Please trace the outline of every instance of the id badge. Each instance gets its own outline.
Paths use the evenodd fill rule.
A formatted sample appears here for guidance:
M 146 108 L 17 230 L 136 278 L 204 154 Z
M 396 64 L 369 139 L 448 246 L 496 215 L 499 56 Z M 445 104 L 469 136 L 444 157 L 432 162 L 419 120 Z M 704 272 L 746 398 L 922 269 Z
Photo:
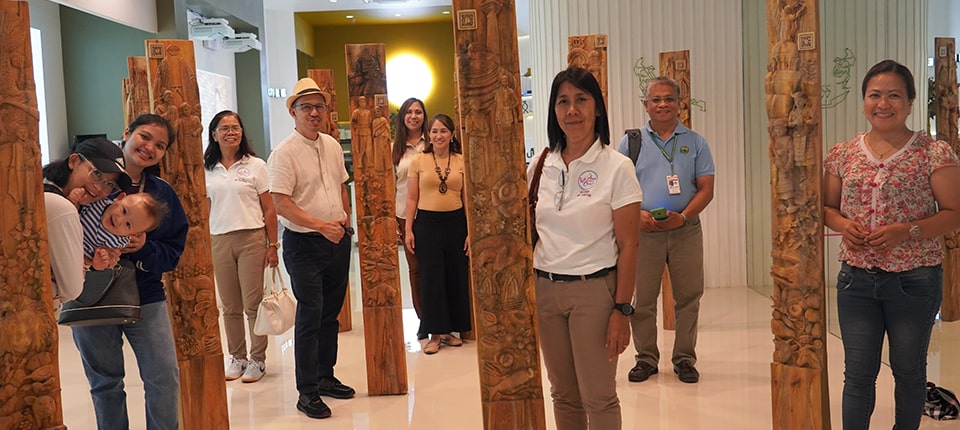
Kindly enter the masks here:
M 668 187 L 668 191 L 670 195 L 676 195 L 681 193 L 680 181 L 679 180 L 678 175 L 667 175 L 666 180 Z

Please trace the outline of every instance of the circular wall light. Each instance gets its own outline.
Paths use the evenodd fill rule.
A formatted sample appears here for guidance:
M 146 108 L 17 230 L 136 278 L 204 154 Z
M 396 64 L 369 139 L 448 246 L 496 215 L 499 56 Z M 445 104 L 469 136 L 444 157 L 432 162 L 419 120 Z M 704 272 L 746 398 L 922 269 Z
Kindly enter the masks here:
M 386 63 L 387 75 L 387 90 L 390 103 L 399 106 L 408 98 L 415 97 L 422 100 L 427 99 L 433 88 L 433 72 L 422 59 L 414 55 L 406 54 L 401 54 L 388 59 Z

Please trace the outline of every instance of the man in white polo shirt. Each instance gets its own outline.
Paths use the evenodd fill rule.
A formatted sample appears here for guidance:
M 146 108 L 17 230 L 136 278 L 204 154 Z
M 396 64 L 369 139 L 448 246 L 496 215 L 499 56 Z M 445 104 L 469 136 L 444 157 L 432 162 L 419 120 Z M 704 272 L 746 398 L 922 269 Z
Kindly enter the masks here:
M 345 183 L 348 179 L 341 147 L 335 139 L 321 132 L 327 127 L 329 98 L 310 77 L 297 82 L 286 103 L 290 114 L 295 120 L 295 130 L 275 148 L 269 158 L 270 189 L 283 227 L 283 259 L 291 280 L 293 292 L 298 301 L 295 328 L 295 361 L 297 389 L 299 393 L 297 408 L 311 418 L 328 418 L 332 413 L 320 396 L 348 399 L 355 395 L 354 389 L 341 383 L 334 375 L 334 366 L 337 360 L 339 324 L 337 318 L 345 297 L 349 272 L 351 244 L 349 222 L 349 199 Z

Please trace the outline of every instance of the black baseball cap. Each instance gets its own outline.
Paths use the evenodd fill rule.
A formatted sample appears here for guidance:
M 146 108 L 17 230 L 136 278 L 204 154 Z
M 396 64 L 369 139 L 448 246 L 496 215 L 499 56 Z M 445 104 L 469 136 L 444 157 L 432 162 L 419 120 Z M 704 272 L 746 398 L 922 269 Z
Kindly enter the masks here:
M 94 137 L 82 141 L 77 144 L 73 152 L 81 155 L 93 163 L 94 167 L 98 170 L 104 173 L 117 173 L 118 177 L 117 184 L 121 190 L 127 190 L 133 182 L 125 170 L 123 152 L 121 148 L 111 141 L 103 137 Z

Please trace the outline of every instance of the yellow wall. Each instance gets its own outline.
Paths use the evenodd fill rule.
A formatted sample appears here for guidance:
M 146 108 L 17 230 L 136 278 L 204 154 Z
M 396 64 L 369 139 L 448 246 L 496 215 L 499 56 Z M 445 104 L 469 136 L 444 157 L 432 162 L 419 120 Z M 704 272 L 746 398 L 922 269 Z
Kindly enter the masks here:
M 349 118 L 345 55 L 344 44 L 385 43 L 386 60 L 389 61 L 394 55 L 409 54 L 419 56 L 434 72 L 434 87 L 430 95 L 423 99 L 429 117 L 441 112 L 454 117 L 455 87 L 454 83 L 455 69 L 453 30 L 452 22 L 441 23 L 376 25 L 336 26 L 314 28 L 314 52 L 311 68 L 332 69 L 338 98 L 337 108 L 340 119 Z M 399 106 L 391 103 L 390 113 L 398 112 Z

